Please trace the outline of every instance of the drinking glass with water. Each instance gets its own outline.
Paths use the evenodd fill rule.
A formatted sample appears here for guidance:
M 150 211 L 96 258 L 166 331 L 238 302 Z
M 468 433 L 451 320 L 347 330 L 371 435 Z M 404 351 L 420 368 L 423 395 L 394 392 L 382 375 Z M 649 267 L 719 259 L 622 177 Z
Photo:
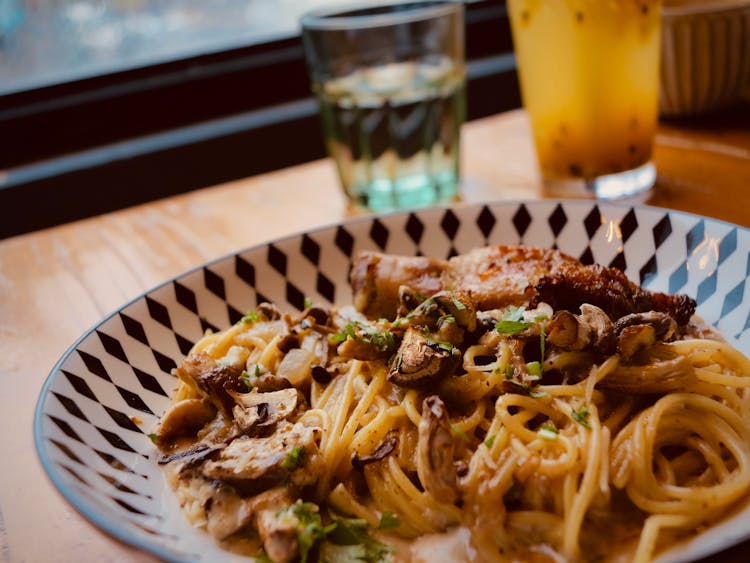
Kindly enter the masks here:
M 303 38 L 314 92 L 319 101 L 327 149 L 335 162 L 343 188 L 354 206 L 379 211 L 420 207 L 457 199 L 459 183 L 459 132 L 465 116 L 465 86 L 463 4 L 450 2 L 413 2 L 352 9 L 331 9 L 312 12 L 302 17 Z

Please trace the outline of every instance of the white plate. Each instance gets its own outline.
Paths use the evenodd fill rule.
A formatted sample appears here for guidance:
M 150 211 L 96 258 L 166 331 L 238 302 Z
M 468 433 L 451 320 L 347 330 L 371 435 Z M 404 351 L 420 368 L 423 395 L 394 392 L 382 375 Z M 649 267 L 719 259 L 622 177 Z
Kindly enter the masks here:
M 698 299 L 698 312 L 747 355 L 750 349 L 750 291 L 746 291 L 750 269 L 750 230 L 694 215 L 660 209 L 578 201 L 547 201 L 456 206 L 362 219 L 280 239 L 219 259 L 164 283 L 116 311 L 81 337 L 55 366 L 43 388 L 35 415 L 35 442 L 43 464 L 52 481 L 71 504 L 96 525 L 117 538 L 169 560 L 227 561 L 239 558 L 217 548 L 205 534 L 187 525 L 157 466 L 155 449 L 147 435 L 165 408 L 176 380 L 170 373 L 207 328 L 226 328 L 264 299 L 288 309 L 301 309 L 306 296 L 317 302 L 348 304 L 351 298 L 347 279 L 351 256 L 360 249 L 375 249 L 391 253 L 445 258 L 485 244 L 514 243 L 557 248 L 584 261 L 618 266 L 632 279 L 652 290 L 686 293 Z M 707 555 L 750 537 L 750 512 L 746 511 L 689 543 L 665 559 L 684 560 Z

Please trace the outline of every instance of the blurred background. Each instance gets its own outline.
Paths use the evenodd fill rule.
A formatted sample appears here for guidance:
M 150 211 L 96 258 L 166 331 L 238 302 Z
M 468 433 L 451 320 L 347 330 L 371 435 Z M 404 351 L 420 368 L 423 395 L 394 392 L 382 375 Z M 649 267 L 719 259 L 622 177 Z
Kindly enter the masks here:
M 299 15 L 322 4 L 335 4 L 337 0 L 0 0 L 0 237 L 7 236 L 210 185 L 320 158 L 325 156 L 317 105 L 311 95 L 298 23 Z M 521 106 L 510 32 L 504 0 L 466 1 L 469 120 Z

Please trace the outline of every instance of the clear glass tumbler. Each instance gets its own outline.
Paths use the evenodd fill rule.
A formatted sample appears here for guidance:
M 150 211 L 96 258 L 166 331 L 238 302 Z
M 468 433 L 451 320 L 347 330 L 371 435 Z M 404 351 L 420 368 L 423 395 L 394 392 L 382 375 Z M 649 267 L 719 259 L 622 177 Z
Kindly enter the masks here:
M 327 148 L 335 162 L 343 188 L 354 207 L 377 211 L 415 208 L 456 199 L 459 185 L 459 131 L 465 117 L 465 80 L 463 4 L 453 2 L 407 2 L 366 7 L 321 9 L 304 15 L 301 20 L 305 49 L 313 90 L 319 102 Z
M 656 174 L 651 158 L 657 121 L 659 80 L 661 0 L 507 0 L 524 103 L 531 121 L 538 159 L 545 184 L 552 193 L 570 194 L 581 188 L 601 198 L 628 197 L 649 189 L 654 185 Z

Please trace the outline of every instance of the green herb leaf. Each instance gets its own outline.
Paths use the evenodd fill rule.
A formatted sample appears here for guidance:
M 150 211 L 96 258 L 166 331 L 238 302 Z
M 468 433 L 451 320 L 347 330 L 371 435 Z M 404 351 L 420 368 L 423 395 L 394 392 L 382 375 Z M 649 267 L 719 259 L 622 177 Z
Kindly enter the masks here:
M 261 550 L 254 556 L 253 557 L 255 563 L 273 563 L 273 562 L 269 557 L 265 551 L 265 550 L 261 548 Z
M 247 312 L 245 316 L 242 317 L 241 322 L 245 323 L 246 324 L 251 324 L 255 322 L 260 318 L 259 314 L 255 311 L 252 311 L 252 310 Z
M 391 511 L 387 510 L 382 513 L 378 529 L 385 530 L 393 529 L 397 528 L 401 525 L 401 521 L 397 518 L 394 515 Z
M 553 421 L 549 421 L 545 423 L 540 427 L 542 428 L 555 433 L 555 434 L 559 433 L 559 429 L 556 426 Z
M 313 306 L 313 302 L 312 301 L 309 297 L 305 297 L 303 301 L 303 306 L 306 310 L 307 309 Z
M 508 364 L 506 367 L 504 376 L 506 380 L 512 380 L 513 378 L 514 373 L 514 369 L 512 365 Z
M 571 409 L 571 416 L 575 421 L 579 423 L 585 427 L 590 429 L 591 427 L 587 419 L 588 419 L 590 413 L 587 407 L 584 406 L 577 411 L 575 409 Z
M 305 452 L 305 448 L 301 446 L 294 446 L 281 463 L 281 467 L 288 470 L 293 470 L 297 468 L 302 464 L 304 457 Z
M 547 441 L 557 441 L 558 437 L 558 433 L 554 432 L 547 428 L 543 427 L 538 430 L 537 434 L 539 437 Z
M 466 309 L 466 306 L 458 300 L 455 296 L 451 294 L 451 300 L 456 310 L 461 311 Z
M 252 390 L 254 386 L 252 382 L 252 377 L 249 372 L 243 370 L 241 374 L 241 378 L 248 390 Z M 256 372 L 260 371 L 259 370 L 258 366 L 256 364 Z
M 158 444 L 159 439 L 159 435 L 155 433 L 149 433 L 148 436 L 154 444 Z
M 536 398 L 540 398 L 548 396 L 548 392 L 543 390 L 539 391 L 535 391 L 533 390 L 529 393 L 531 397 Z
M 505 311 L 503 316 L 503 320 L 512 321 L 520 321 L 522 318 L 524 310 L 525 312 L 525 307 L 509 306 Z
M 520 333 L 531 325 L 532 323 L 520 321 L 511 320 L 507 320 L 503 320 L 498 322 L 495 326 L 496 331 L 501 334 L 516 335 Z
M 315 544 L 323 539 L 337 527 L 336 523 L 327 526 L 323 526 L 320 514 L 318 512 L 318 506 L 313 503 L 297 501 L 299 502 L 280 510 L 277 514 L 282 519 L 287 518 L 293 521 L 293 518 L 297 520 L 296 529 L 300 559 L 301 563 L 306 563 L 310 551 Z
M 542 375 L 542 368 L 540 362 L 534 361 L 526 364 L 527 369 L 530 376 L 535 379 L 540 379 Z
M 491 435 L 485 439 L 484 444 L 487 448 L 491 448 L 493 445 L 496 439 L 496 435 L 492 434 L 494 435 Z
M 320 560 L 323 563 L 379 563 L 391 560 L 389 556 L 393 549 L 369 535 L 368 531 L 369 527 L 366 520 L 340 517 L 330 514 L 336 526 L 329 534 L 326 541 L 322 544 Z M 346 547 L 355 549 L 335 549 L 338 547 Z M 331 550 L 331 544 L 336 547 Z M 334 558 L 338 556 L 342 558 Z
M 455 316 L 450 314 L 447 314 L 440 317 L 437 322 L 438 325 L 445 324 L 455 324 L 456 322 Z

